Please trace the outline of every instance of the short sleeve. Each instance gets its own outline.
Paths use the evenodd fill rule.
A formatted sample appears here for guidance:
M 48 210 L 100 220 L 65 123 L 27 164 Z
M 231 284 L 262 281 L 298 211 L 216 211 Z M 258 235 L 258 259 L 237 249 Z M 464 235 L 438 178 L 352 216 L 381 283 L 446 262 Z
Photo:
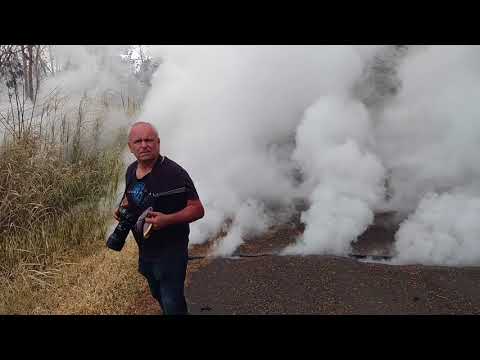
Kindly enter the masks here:
M 198 194 L 191 178 L 187 172 L 183 171 L 183 179 L 186 190 L 186 196 L 187 200 L 198 200 L 199 198 Z

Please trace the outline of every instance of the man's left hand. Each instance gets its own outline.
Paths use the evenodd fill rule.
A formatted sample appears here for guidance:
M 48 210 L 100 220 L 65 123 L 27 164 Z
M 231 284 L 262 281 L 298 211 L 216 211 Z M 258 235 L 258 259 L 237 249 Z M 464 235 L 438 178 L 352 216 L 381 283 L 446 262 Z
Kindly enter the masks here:
M 148 223 L 153 225 L 153 230 L 158 230 L 170 225 L 170 216 L 166 214 L 159 212 L 150 211 L 145 219 L 145 223 Z

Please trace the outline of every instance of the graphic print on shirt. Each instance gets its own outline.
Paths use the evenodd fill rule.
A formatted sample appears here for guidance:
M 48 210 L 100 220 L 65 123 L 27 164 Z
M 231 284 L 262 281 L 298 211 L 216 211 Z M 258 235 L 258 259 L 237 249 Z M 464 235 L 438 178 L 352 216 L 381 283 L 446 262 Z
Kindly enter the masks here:
M 134 203 L 137 207 L 141 209 L 142 208 L 146 205 L 146 196 L 145 183 L 143 182 L 138 182 L 134 184 L 129 192 L 132 199 Z

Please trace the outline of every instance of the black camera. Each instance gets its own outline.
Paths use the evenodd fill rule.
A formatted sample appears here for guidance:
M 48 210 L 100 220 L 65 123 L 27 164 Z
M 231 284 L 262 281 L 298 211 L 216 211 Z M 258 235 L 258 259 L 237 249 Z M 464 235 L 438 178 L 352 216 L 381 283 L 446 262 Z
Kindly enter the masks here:
M 127 208 L 120 206 L 119 209 L 119 222 L 114 231 L 109 237 L 106 243 L 107 247 L 113 250 L 117 251 L 121 251 L 124 245 L 129 232 L 135 225 L 138 217 L 136 217 L 134 213 L 130 212 Z

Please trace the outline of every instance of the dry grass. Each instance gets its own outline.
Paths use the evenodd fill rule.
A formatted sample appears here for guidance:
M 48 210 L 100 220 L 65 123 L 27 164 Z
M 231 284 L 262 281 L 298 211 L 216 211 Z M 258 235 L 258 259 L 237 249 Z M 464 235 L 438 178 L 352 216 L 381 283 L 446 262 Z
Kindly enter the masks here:
M 0 160 L 0 259 L 2 266 L 0 274 L 9 276 L 22 263 L 32 263 L 46 265 L 52 261 L 51 257 L 65 249 L 76 247 L 89 240 L 99 231 L 105 233 L 105 225 L 97 207 L 100 201 L 112 197 L 114 180 L 118 181 L 121 165 L 116 152 L 106 152 L 95 157 L 85 157 L 84 161 L 72 164 L 58 160 L 43 160 L 23 147 L 12 147 L 6 150 Z
M 99 238 L 90 246 L 83 246 L 80 251 L 72 251 L 56 261 L 55 266 L 44 270 L 44 283 L 35 282 L 27 278 L 19 277 L 3 291 L 3 297 L 0 301 L 0 314 L 67 315 L 155 315 L 162 314 L 159 305 L 151 296 L 145 279 L 137 272 L 138 260 L 138 249 L 131 235 L 121 253 L 111 251 L 103 246 L 103 239 Z M 192 273 L 209 264 L 212 258 L 207 258 L 190 262 L 187 269 L 186 286 L 190 283 Z M 192 252 L 197 255 L 205 255 L 209 250 L 209 244 L 195 246 Z
M 4 292 L 4 296 L 0 303 L 0 313 L 7 314 L 78 315 L 85 315 L 128 314 L 133 300 L 145 292 L 145 281 L 137 271 L 137 249 L 133 239 L 129 239 L 121 253 L 113 252 L 98 244 L 88 249 L 89 255 L 84 254 L 87 249 L 83 248 L 83 253 L 72 253 L 66 256 L 64 260 L 58 260 L 53 268 L 43 272 L 51 274 L 44 284 L 39 284 L 19 276 Z
M 102 146 L 98 143 L 98 133 L 101 128 L 101 121 L 86 123 L 82 102 L 79 106 L 77 122 L 70 126 L 61 113 L 51 117 L 49 131 L 44 126 L 35 131 L 33 127 L 17 136 L 4 140 L 0 147 L 0 314 L 63 313 L 79 313 L 71 308 L 65 308 L 66 304 L 78 304 L 80 313 L 96 312 L 80 306 L 80 296 L 65 303 L 66 296 L 74 296 L 82 284 L 90 284 L 85 280 L 98 273 L 96 287 L 106 286 L 105 291 L 115 293 L 116 284 L 113 277 L 132 276 L 118 272 L 121 259 L 115 260 L 115 254 L 105 254 L 105 240 L 112 217 L 113 200 L 123 169 L 120 155 L 126 135 L 121 131 L 112 135 L 110 144 Z M 108 270 L 108 260 L 111 256 L 111 282 L 101 283 L 101 278 Z M 93 265 L 103 252 L 105 267 Z M 98 311 L 109 313 L 100 307 Z M 94 299 L 98 292 L 92 292 Z M 115 295 L 110 295 L 111 299 L 115 300 Z

